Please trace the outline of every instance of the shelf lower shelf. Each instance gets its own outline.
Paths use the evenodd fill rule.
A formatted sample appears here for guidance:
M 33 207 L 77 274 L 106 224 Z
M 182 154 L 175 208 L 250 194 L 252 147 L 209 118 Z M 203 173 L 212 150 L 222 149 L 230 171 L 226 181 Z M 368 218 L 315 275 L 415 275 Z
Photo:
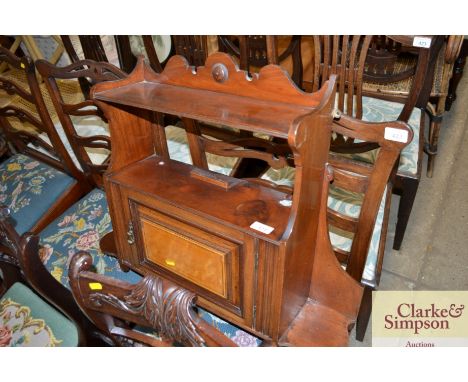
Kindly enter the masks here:
M 279 346 L 313 347 L 314 346 L 348 346 L 349 334 L 348 329 L 353 322 L 343 315 L 332 309 L 309 299 L 279 341 Z

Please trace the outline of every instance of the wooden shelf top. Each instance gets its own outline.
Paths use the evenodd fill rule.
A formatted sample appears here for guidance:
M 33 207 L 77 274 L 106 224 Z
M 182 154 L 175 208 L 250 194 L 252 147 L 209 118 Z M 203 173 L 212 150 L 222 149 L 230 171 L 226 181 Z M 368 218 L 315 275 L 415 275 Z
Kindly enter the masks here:
M 270 135 L 287 139 L 290 127 L 297 118 L 311 112 L 314 108 L 279 102 L 268 102 L 251 98 L 229 94 L 159 83 L 141 82 L 105 91 L 95 94 L 95 99 L 154 111 L 232 127 Z
M 283 206 L 280 202 L 291 197 L 287 194 L 258 184 L 206 171 L 208 177 L 215 176 L 221 181 L 234 182 L 228 189 L 212 183 L 211 179 L 201 180 L 199 169 L 194 177 L 193 171 L 198 168 L 181 162 L 170 160 L 163 160 L 159 157 L 153 156 L 128 166 L 114 174 L 109 174 L 109 180 L 124 187 L 129 187 L 132 192 L 142 193 L 185 209 L 219 223 L 233 227 L 251 235 L 272 242 L 277 243 L 281 240 L 291 213 L 291 207 Z M 249 226 L 256 221 L 274 229 L 269 235 L 249 227 Z M 148 173 L 153 175 L 148 177 Z M 198 197 L 203 194 L 203 198 Z
M 141 60 L 127 79 L 98 84 L 93 87 L 92 96 L 96 100 L 119 105 L 127 106 L 194 119 L 214 124 L 218 124 L 265 134 L 275 137 L 287 138 L 291 127 L 297 119 L 314 111 L 319 105 L 330 86 L 326 86 L 314 93 L 306 93 L 296 87 L 285 71 L 278 66 L 270 65 L 249 77 L 245 71 L 240 70 L 227 54 L 217 53 L 208 58 L 205 66 L 197 68 L 190 67 L 185 59 L 180 56 L 172 57 L 161 74 L 155 73 Z

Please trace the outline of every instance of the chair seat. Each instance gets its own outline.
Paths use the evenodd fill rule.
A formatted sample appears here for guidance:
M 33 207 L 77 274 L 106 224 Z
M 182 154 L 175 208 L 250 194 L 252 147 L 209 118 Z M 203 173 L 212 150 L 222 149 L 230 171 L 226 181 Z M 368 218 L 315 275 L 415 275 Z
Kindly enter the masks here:
M 16 283 L 0 298 L 0 347 L 51 347 L 58 346 L 69 347 L 78 345 L 78 331 L 74 324 L 36 295 L 27 287 L 20 283 Z
M 363 92 L 377 92 L 382 94 L 407 96 L 412 85 L 413 77 L 412 76 L 403 80 L 386 84 L 366 81 L 363 82 Z M 443 75 L 445 63 L 445 48 L 443 47 L 438 55 L 435 67 L 434 78 L 431 91 L 431 96 L 439 96 L 444 94 L 442 83 L 443 83 Z M 397 60 L 395 67 L 395 73 L 400 73 L 416 66 L 418 56 L 412 55 Z
M 0 175 L 1 179 L 0 188 L 0 203 L 9 207 L 11 212 L 11 217 L 15 223 L 15 228 L 18 233 L 22 234 L 30 230 L 57 200 L 61 196 L 71 187 L 76 183 L 76 180 L 64 173 L 44 163 L 38 161 L 22 154 L 17 154 L 0 164 Z
M 72 256 L 79 251 L 88 251 L 92 257 L 97 273 L 116 278 L 133 283 L 139 280 L 140 276 L 133 272 L 122 272 L 116 258 L 104 254 L 99 247 L 99 240 L 112 230 L 112 226 L 105 194 L 102 190 L 95 189 L 71 207 L 63 214 L 46 227 L 40 234 L 40 256 L 47 269 L 60 283 L 69 289 L 68 268 Z
M 40 235 L 41 248 L 39 254 L 48 271 L 63 285 L 69 289 L 68 269 L 72 256 L 79 251 L 86 251 L 93 257 L 94 272 L 133 284 L 137 283 L 142 277 L 133 271 L 126 272 L 122 271 L 116 259 L 103 253 L 99 247 L 99 241 L 103 236 L 112 231 L 112 227 L 105 193 L 99 189 L 95 189 L 69 209 L 61 216 L 49 225 Z M 223 333 L 234 340 L 237 338 L 242 339 L 242 343 L 247 342 L 246 338 L 250 335 L 223 321 L 210 313 L 206 312 L 201 318 L 222 324 Z
M 419 157 L 420 147 L 419 142 L 421 118 L 421 109 L 415 108 L 412 112 L 408 122 L 414 134 L 412 141 L 402 150 L 400 157 L 400 161 L 397 174 L 405 176 L 416 176 L 418 172 Z M 363 115 L 362 120 L 370 122 L 380 122 L 397 120 L 404 106 L 403 104 L 395 102 L 387 101 L 369 97 L 363 97 Z M 357 154 L 355 159 L 364 160 L 370 163 L 374 163 L 377 153 L 376 149 L 371 152 L 361 154 Z

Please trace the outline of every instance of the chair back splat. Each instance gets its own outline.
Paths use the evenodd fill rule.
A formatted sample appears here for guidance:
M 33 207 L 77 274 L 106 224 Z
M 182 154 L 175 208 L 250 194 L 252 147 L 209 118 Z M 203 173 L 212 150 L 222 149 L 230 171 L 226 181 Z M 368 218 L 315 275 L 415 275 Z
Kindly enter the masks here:
M 5 48 L 0 47 L 0 63 L 8 63 L 9 70 L 0 75 L 0 89 L 4 89 L 13 98 L 8 104 L 0 109 L 0 125 L 7 140 L 15 151 L 35 158 L 78 179 L 83 178 L 80 172 L 75 166 L 62 141 L 54 128 L 37 79 L 34 64 L 28 56 L 18 57 Z
M 337 104 L 337 108 L 347 114 L 359 119 L 362 119 L 362 90 L 363 70 L 368 49 L 372 36 L 342 36 L 337 35 L 333 36 L 314 36 L 314 50 L 313 83 L 312 90 L 317 91 L 332 73 L 338 75 L 338 86 L 337 91 L 338 95 Z
M 90 183 L 99 187 L 102 186 L 102 175 L 107 168 L 110 160 L 111 143 L 107 128 L 107 120 L 95 103 L 89 99 L 73 104 L 67 103 L 63 96 L 56 82 L 62 79 L 86 79 L 90 84 L 121 79 L 126 77 L 126 73 L 114 66 L 108 63 L 89 60 L 82 60 L 65 67 L 57 67 L 44 60 L 39 60 L 36 64 L 38 70 L 44 80 L 67 139 L 77 160 L 87 177 Z

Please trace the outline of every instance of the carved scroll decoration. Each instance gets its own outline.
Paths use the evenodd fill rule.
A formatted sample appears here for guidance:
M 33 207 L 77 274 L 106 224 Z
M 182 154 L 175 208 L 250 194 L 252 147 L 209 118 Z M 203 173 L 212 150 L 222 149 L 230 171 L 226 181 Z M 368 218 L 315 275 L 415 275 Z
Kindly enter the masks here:
M 193 311 L 194 302 L 196 297 L 193 293 L 169 283 L 164 283 L 162 279 L 154 276 L 147 276 L 138 283 L 130 294 L 121 299 L 111 294 L 93 293 L 89 295 L 89 301 L 96 307 L 101 307 L 105 304 L 108 304 L 127 313 L 138 316 L 143 316 L 162 338 L 168 338 L 181 344 L 196 346 L 205 346 L 205 341 L 198 333 L 196 327 L 197 319 Z

